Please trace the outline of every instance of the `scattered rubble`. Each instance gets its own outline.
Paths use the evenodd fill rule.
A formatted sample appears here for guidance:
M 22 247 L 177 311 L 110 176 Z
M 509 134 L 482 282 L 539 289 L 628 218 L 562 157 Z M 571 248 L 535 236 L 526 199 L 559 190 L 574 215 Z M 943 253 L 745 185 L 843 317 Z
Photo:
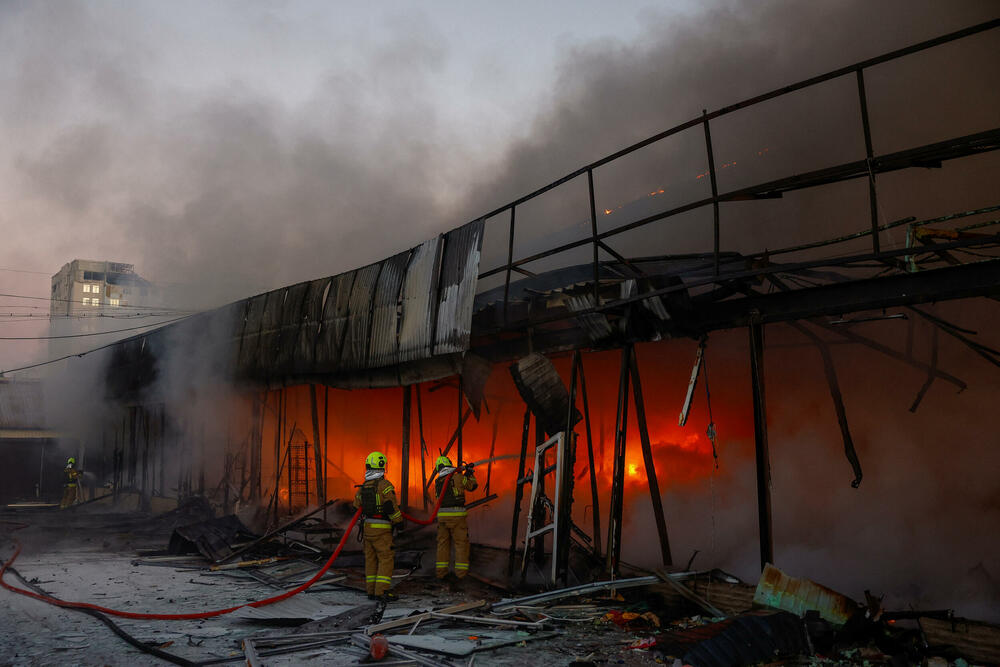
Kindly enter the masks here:
M 433 531 L 410 531 L 393 583 L 401 599 L 389 605 L 364 599 L 359 555 L 346 552 L 324 578 L 306 592 L 266 607 L 245 607 L 226 616 L 198 621 L 149 622 L 110 618 L 91 612 L 123 641 L 103 637 L 92 619 L 4 592 L 3 598 L 10 612 L 0 626 L 0 664 L 39 664 L 53 661 L 92 664 L 135 664 L 140 658 L 189 665 L 227 664 L 280 665 L 313 661 L 333 665 L 354 665 L 382 654 L 381 665 L 661 664 L 697 667 L 762 664 L 829 665 L 966 665 L 1000 663 L 1000 627 L 954 617 L 947 610 L 894 612 L 882 609 L 880 599 L 869 594 L 865 606 L 807 579 L 797 579 L 769 565 L 754 585 L 719 570 L 700 572 L 656 572 L 519 595 L 504 575 L 505 551 L 479 547 L 481 572 L 490 585 L 466 579 L 463 590 L 453 591 L 436 581 L 420 555 L 432 547 Z M 250 600 L 293 588 L 314 575 L 331 552 L 316 534 L 290 538 L 285 534 L 301 523 L 302 516 L 259 538 L 234 516 L 205 517 L 205 507 L 194 501 L 157 517 L 77 511 L 69 528 L 42 510 L 7 509 L 0 519 L 32 524 L 22 535 L 27 545 L 17 573 L 29 586 L 66 599 L 99 601 L 110 606 L 134 610 L 210 608 Z M 96 537 L 83 549 L 77 537 L 83 533 Z M 163 550 L 166 535 L 175 548 L 180 542 L 187 548 Z M 324 532 L 338 534 L 336 519 Z

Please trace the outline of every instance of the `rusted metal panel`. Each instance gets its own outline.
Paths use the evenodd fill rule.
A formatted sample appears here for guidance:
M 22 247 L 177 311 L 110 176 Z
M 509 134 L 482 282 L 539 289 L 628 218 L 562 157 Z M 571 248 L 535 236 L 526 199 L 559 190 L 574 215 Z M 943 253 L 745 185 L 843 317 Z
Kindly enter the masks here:
M 792 612 L 800 616 L 811 610 L 817 610 L 821 617 L 835 625 L 844 625 L 859 609 L 858 604 L 844 595 L 806 579 L 800 579 L 791 577 L 772 565 L 768 563 L 761 575 L 754 595 L 753 602 L 760 605 Z
M 399 330 L 399 353 L 398 360 L 402 362 L 428 358 L 432 353 L 434 326 L 437 311 L 436 282 L 443 237 L 439 236 L 424 243 L 414 249 L 407 271 L 401 294 L 401 320 Z
M 400 294 L 412 251 L 407 250 L 383 261 L 372 303 L 372 323 L 369 335 L 369 347 L 367 367 L 378 368 L 390 366 L 398 363 L 398 349 L 397 334 L 400 316 Z
M 357 271 L 350 297 L 343 344 L 341 348 L 339 361 L 336 370 L 354 370 L 366 368 L 373 299 L 382 265 L 378 263 L 367 266 Z
M 473 306 L 478 276 L 478 271 L 483 235 L 483 220 L 481 219 L 449 232 L 445 236 L 438 296 L 439 302 L 436 321 L 434 355 L 456 352 L 463 352 L 468 349 Z

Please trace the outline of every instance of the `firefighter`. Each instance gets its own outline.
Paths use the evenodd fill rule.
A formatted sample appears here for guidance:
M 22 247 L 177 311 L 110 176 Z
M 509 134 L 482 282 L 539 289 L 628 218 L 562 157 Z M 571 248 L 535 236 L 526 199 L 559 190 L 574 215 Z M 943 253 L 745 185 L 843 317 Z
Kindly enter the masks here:
M 370 599 L 394 600 L 397 596 L 390 591 L 394 560 L 393 534 L 402 522 L 402 514 L 392 485 L 385 477 L 387 460 L 382 452 L 371 452 L 366 459 L 365 482 L 360 486 L 353 503 L 355 508 L 360 508 L 364 517 L 363 534 L 365 561 L 366 589 Z
M 75 469 L 76 458 L 70 457 L 67 461 L 64 471 L 66 478 L 66 482 L 64 485 L 64 493 L 60 505 L 60 509 L 65 509 L 73 505 L 77 501 L 78 480 L 83 472 Z
M 452 542 L 455 548 L 454 576 L 460 581 L 468 574 L 470 547 L 468 534 L 467 513 L 465 506 L 465 492 L 474 490 L 479 486 L 473 474 L 474 465 L 470 463 L 456 471 L 448 456 L 440 456 L 435 463 L 437 476 L 436 485 L 437 498 L 441 496 L 445 481 L 449 474 L 454 472 L 444 493 L 437 516 L 438 527 L 437 540 L 436 578 L 442 580 L 448 575 Z

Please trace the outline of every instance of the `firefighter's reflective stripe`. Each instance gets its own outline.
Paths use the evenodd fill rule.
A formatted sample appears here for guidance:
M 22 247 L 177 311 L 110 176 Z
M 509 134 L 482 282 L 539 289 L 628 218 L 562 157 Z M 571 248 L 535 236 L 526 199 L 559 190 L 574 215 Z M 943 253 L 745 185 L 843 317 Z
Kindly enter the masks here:
M 436 563 L 436 569 L 446 569 L 450 566 L 448 561 L 444 561 L 444 562 L 439 561 L 437 562 Z
M 366 575 L 365 580 L 366 578 L 366 582 L 375 582 L 376 580 L 376 575 Z
M 467 516 L 467 511 L 464 507 L 448 508 L 443 508 L 443 507 L 439 509 L 438 516 L 441 517 L 446 517 Z
M 384 519 L 366 518 L 365 520 L 365 524 L 374 528 L 385 528 L 387 529 L 392 527 L 390 521 Z
M 389 516 L 390 522 L 396 523 L 402 521 L 402 515 L 401 510 L 397 510 L 397 511 Z
M 378 583 L 391 584 L 391 577 L 377 576 L 376 575 L 375 580 Z
M 468 563 L 464 563 L 456 562 L 455 565 L 455 569 L 458 570 L 467 570 L 469 569 L 469 565 Z

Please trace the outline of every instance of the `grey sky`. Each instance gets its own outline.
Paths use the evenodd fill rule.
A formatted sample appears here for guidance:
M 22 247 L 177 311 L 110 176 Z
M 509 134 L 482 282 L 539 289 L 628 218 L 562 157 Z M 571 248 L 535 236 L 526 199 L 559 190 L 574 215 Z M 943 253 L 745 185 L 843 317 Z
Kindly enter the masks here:
M 199 305 L 233 299 L 284 284 L 350 269 L 416 244 L 613 150 L 711 107 L 992 17 L 994 2 L 794 2 L 787 0 L 684 2 L 385 2 L 365 4 L 318 2 L 0 2 L 0 261 L 0 268 L 41 271 L 35 274 L 0 271 L 0 292 L 47 296 L 49 275 L 75 257 L 131 262 L 154 282 L 194 284 L 190 298 Z M 8 341 L 0 347 L 0 369 L 41 355 L 38 345 Z M 3 330 L 46 332 L 29 323 L 2 323 Z M 634 196 L 625 188 L 607 194 L 612 204 Z M 679 163 L 662 174 L 688 176 L 691 170 Z M 984 110 L 969 107 L 976 128 Z

